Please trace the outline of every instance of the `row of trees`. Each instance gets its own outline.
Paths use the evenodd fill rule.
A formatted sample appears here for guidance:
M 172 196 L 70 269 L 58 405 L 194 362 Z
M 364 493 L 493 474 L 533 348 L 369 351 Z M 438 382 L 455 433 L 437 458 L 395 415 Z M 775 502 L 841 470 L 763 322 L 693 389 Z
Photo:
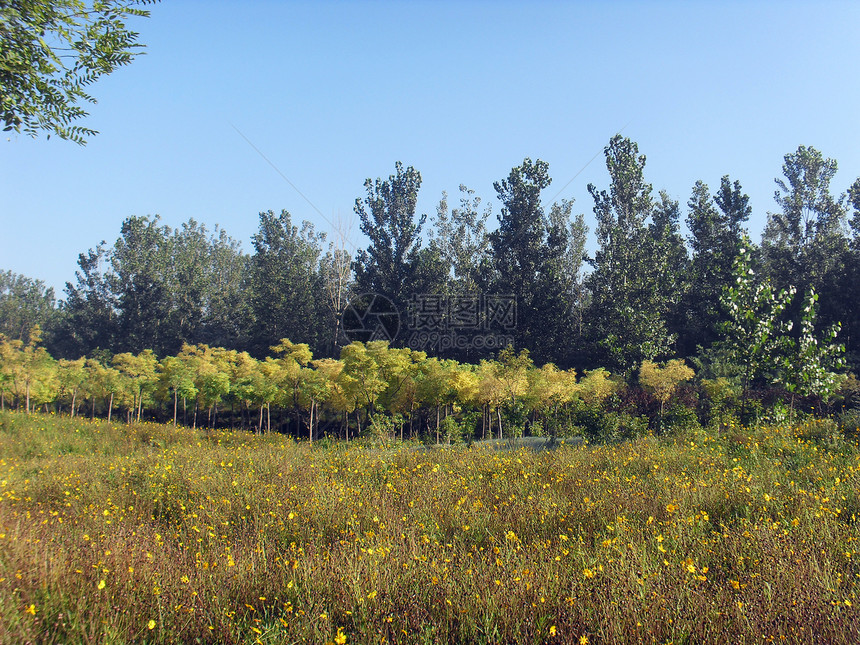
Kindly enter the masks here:
M 577 383 L 575 371 L 561 371 L 551 365 L 537 369 L 526 352 L 504 351 L 499 359 L 471 365 L 434 357 L 405 348 L 391 348 L 386 341 L 354 342 L 343 348 L 339 359 L 325 358 L 315 360 L 308 346 L 284 340 L 271 348 L 273 355 L 259 361 L 245 352 L 201 345 L 185 345 L 178 354 L 158 360 L 152 351 L 115 354 L 107 363 L 96 359 L 56 360 L 39 344 L 40 332 L 35 329 L 28 344 L 0 337 L 0 408 L 12 407 L 29 412 L 47 405 L 74 416 L 83 412 L 111 417 L 119 409 L 130 422 L 149 412 L 189 425 L 216 426 L 219 414 L 228 423 L 263 431 L 273 428 L 273 407 L 276 427 L 311 438 L 319 435 L 321 422 L 347 436 L 393 428 L 395 422 L 400 434 L 435 433 L 436 439 L 452 423 L 444 418 L 469 421 L 474 432 L 477 422 L 476 409 L 483 412 L 480 434 L 501 436 L 511 418 L 520 423 L 516 428 L 507 428 L 507 433 L 522 433 L 526 410 L 532 423 L 545 420 L 548 411 L 580 399 L 601 401 L 618 387 L 605 370 L 595 370 Z
M 475 297 L 500 293 L 516 298 L 516 325 L 510 330 L 516 349 L 528 349 L 536 362 L 587 369 L 601 365 L 630 377 L 644 360 L 690 359 L 714 376 L 728 369 L 712 346 L 729 318 L 720 296 L 732 282 L 732 264 L 743 247 L 751 208 L 739 182 L 724 175 L 715 193 L 701 180 L 694 185 L 686 210 L 663 191 L 656 195 L 645 177 L 645 158 L 634 141 L 617 135 L 605 147 L 608 189 L 590 185 L 598 246 L 592 258 L 585 254 L 587 230 L 584 215 L 574 215 L 571 201 L 543 205 L 540 194 L 552 183 L 546 162 L 527 159 L 494 185 L 501 207 L 496 230 L 487 229 L 492 210 L 463 185 L 455 207 L 444 194 L 433 219 L 416 213 L 421 173 L 398 162 L 390 178 L 365 181 L 365 196 L 354 205 L 369 246 L 350 256 L 342 239 L 333 244 L 306 222 L 298 227 L 287 213 L 262 212 L 250 256 L 222 230 L 211 232 L 193 220 L 174 231 L 155 218 L 128 217 L 114 245 L 103 243 L 81 255 L 75 283 L 66 283 L 66 298 L 54 308 L 53 293 L 38 282 L 9 273 L 0 274 L 0 332 L 27 343 L 26 330 L 36 322 L 44 329 L 46 346 L 53 355 L 68 358 L 151 349 L 159 356 L 177 353 L 184 343 L 228 347 L 263 359 L 271 345 L 285 337 L 307 344 L 316 355 L 335 357 L 350 340 L 342 334 L 341 315 L 351 296 L 369 292 L 387 295 L 405 320 L 416 295 Z M 860 320 L 860 178 L 841 196 L 831 188 L 837 162 L 803 145 L 785 157 L 782 179 L 777 179 L 776 211 L 769 213 L 761 244 L 749 248 L 749 263 L 759 285 L 771 284 L 775 292 L 793 287 L 801 294 L 781 312 L 781 322 L 793 321 L 793 339 L 798 341 L 805 293 L 816 292 L 821 330 L 841 321 L 840 339 L 847 345 L 849 362 L 856 369 Z M 443 357 L 475 361 L 490 354 L 453 348 L 439 354 Z M 403 345 L 408 337 L 403 333 L 393 343 Z M 690 234 L 681 235 L 682 216 Z
M 339 423 L 339 432 L 349 439 L 351 423 L 356 435 L 364 430 L 387 437 L 399 429 L 400 436 L 422 434 L 457 438 L 505 434 L 568 434 L 582 431 L 605 438 L 620 431 L 622 418 L 627 429 L 663 428 L 664 411 L 682 384 L 694 378 L 694 371 L 677 358 L 662 366 L 646 358 L 638 366 L 638 385 L 648 396 L 631 408 L 605 401 L 628 386 L 603 368 L 588 371 L 578 380 L 575 369 L 561 370 L 549 362 L 538 368 L 526 350 L 503 349 L 496 358 L 472 364 L 429 356 L 424 352 L 390 346 L 387 341 L 354 342 L 342 348 L 339 358 L 314 359 L 310 346 L 282 339 L 263 360 L 252 357 L 248 352 L 205 345 L 183 345 L 179 353 L 159 359 L 151 349 L 116 354 L 109 358 L 54 359 L 42 345 L 39 326 L 30 330 L 28 343 L 0 336 L 0 409 L 8 404 L 28 412 L 43 405 L 64 406 L 73 417 L 86 404 L 93 416 L 97 408 L 110 419 L 116 406 L 138 422 L 145 410 L 171 416 L 175 426 L 179 417 L 195 426 L 202 412 L 209 427 L 215 426 L 219 412 L 229 410 L 229 423 L 271 429 L 271 408 L 275 407 L 277 428 L 313 438 L 319 435 L 320 422 Z M 696 383 L 712 416 L 725 414 L 733 399 L 740 402 L 739 415 L 744 418 L 751 386 L 757 379 L 770 378 L 789 396 L 791 412 L 797 396 L 827 401 L 845 380 L 833 371 L 842 367 L 843 347 L 835 342 L 839 325 L 832 326 L 821 336 L 816 335 L 817 295 L 810 289 L 801 308 L 802 324 L 796 339 L 780 316 L 792 303 L 796 289 L 775 291 L 768 282 L 758 283 L 751 267 L 752 245 L 745 238 L 732 267 L 732 281 L 720 297 L 728 318 L 707 357 L 711 363 L 730 367 L 728 374 Z M 685 405 L 701 410 L 701 400 L 694 396 Z

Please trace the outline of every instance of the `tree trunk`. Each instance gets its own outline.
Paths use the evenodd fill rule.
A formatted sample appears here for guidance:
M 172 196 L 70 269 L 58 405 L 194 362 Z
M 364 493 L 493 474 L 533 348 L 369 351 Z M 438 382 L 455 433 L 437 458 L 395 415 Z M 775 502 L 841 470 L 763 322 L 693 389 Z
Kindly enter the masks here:
M 178 394 L 176 390 L 174 390 L 174 407 L 173 424 L 174 428 L 176 427 L 177 423 L 178 401 Z
M 271 433 L 271 418 L 270 403 L 266 402 L 267 416 L 267 433 Z
M 108 421 L 110 424 L 112 414 L 112 410 L 113 394 L 112 392 L 110 395 L 109 404 L 109 408 Z
M 77 389 L 73 390 L 73 397 L 71 409 L 71 417 L 73 418 L 75 417 L 76 405 L 76 399 Z

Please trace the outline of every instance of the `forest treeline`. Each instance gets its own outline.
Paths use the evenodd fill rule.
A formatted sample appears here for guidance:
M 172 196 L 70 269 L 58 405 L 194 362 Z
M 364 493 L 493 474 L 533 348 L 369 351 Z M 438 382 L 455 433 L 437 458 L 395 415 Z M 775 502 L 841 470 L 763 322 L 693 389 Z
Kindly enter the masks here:
M 800 351 L 804 338 L 846 347 L 846 363 L 823 365 L 822 370 L 857 369 L 860 320 L 860 178 L 843 193 L 831 186 L 838 164 L 810 146 L 786 155 L 760 244 L 749 242 L 746 227 L 752 209 L 739 181 L 724 175 L 715 191 L 698 180 L 685 207 L 646 181 L 644 157 L 633 140 L 615 135 L 604 150 L 609 183 L 605 188 L 589 185 L 596 225 L 597 249 L 591 257 L 585 253 L 588 228 L 569 200 L 544 205 L 540 195 L 551 184 L 548 163 L 527 159 L 493 186 L 501 206 L 495 231 L 486 225 L 493 212 L 465 185 L 453 201 L 444 193 L 433 218 L 416 212 L 421 173 L 398 162 L 388 179 L 367 180 L 354 209 L 370 244 L 352 254 L 343 239 L 330 240 L 307 222 L 296 225 L 287 211 L 261 213 L 250 255 L 222 229 L 211 230 L 193 219 L 174 230 L 155 217 L 127 217 L 114 244 L 100 243 L 79 256 L 79 268 L 60 301 L 42 282 L 8 272 L 0 273 L 0 331 L 6 340 L 31 346 L 30 329 L 40 327 L 40 344 L 50 356 L 67 360 L 86 358 L 110 366 L 115 355 L 153 353 L 153 360 L 181 354 L 186 346 L 220 348 L 263 361 L 282 339 L 305 345 L 314 356 L 339 360 L 350 339 L 342 331 L 342 315 L 351 298 L 362 293 L 386 294 L 406 322 L 417 296 L 436 296 L 443 305 L 502 293 L 516 302 L 515 324 L 506 329 L 516 351 L 526 349 L 535 364 L 584 371 L 604 368 L 633 384 L 643 363 L 684 359 L 704 379 L 726 378 L 743 390 L 783 383 L 788 345 L 770 345 L 778 337 Z M 730 350 L 727 338 L 742 331 L 743 319 L 732 306 L 754 319 L 771 321 L 759 362 L 746 363 Z M 454 347 L 429 353 L 475 365 L 499 352 Z M 727 299 L 727 289 L 739 286 L 735 271 L 739 256 L 746 265 L 747 301 Z M 404 348 L 408 339 L 401 333 L 390 349 Z

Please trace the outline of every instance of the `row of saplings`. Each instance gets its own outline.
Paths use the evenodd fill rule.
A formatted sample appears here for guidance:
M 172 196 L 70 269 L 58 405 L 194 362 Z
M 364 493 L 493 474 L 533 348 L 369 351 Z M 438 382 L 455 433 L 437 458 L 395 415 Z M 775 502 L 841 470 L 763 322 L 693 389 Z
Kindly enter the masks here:
M 444 410 L 438 433 L 425 413 L 423 440 L 450 443 L 471 443 L 477 440 L 497 438 L 541 437 L 551 441 L 582 437 L 590 442 L 612 442 L 654 434 L 684 433 L 709 428 L 722 432 L 745 426 L 799 424 L 815 419 L 815 432 L 830 438 L 839 435 L 860 436 L 860 380 L 849 374 L 835 395 L 826 401 L 819 396 L 798 397 L 778 387 L 760 387 L 744 392 L 738 384 L 725 377 L 680 383 L 669 391 L 661 391 L 641 384 L 631 385 L 611 376 L 612 389 L 605 397 L 595 398 L 584 397 L 552 410 L 530 410 L 520 400 L 504 404 L 491 416 L 487 410 L 467 410 L 455 405 Z M 403 419 L 398 415 L 383 418 L 371 417 L 372 426 L 380 426 L 375 437 L 382 438 L 396 432 Z M 499 420 L 494 424 L 490 417 L 499 414 Z
M 449 400 L 432 407 L 417 407 L 408 414 L 387 410 L 377 406 L 357 407 L 349 413 L 318 406 L 316 418 L 295 407 L 267 406 L 259 411 L 240 405 L 220 408 L 219 426 L 281 433 L 308 440 L 364 438 L 383 443 L 394 439 L 443 444 L 470 444 L 476 441 L 531 437 L 561 440 L 580 437 L 592 442 L 620 441 L 645 435 L 690 431 L 705 427 L 724 429 L 743 425 L 797 423 L 811 417 L 828 419 L 824 425 L 832 432 L 855 433 L 860 429 L 860 382 L 852 374 L 846 375 L 835 395 L 826 400 L 818 396 L 797 397 L 777 387 L 760 387 L 744 391 L 734 378 L 694 379 L 694 371 L 677 359 L 660 366 L 648 360 L 643 363 L 633 384 L 600 368 L 586 373 L 575 386 L 575 393 L 537 398 L 528 394 L 529 374 L 525 372 L 521 388 L 510 388 L 506 397 L 492 404 Z M 143 418 L 169 423 L 177 412 L 170 406 L 147 408 Z M 195 402 L 180 402 L 179 422 L 195 426 L 198 412 Z M 93 402 L 92 414 L 107 415 L 104 405 Z

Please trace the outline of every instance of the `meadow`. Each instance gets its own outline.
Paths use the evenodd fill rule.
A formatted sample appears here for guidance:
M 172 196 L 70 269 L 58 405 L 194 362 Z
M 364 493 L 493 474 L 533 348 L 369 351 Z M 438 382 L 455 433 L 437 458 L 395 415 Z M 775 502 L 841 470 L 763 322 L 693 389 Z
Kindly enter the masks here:
M 193 430 L 149 423 L 131 424 L 9 412 L 0 414 L 0 643 L 625 643 L 860 643 L 860 449 L 826 420 L 799 425 L 705 430 L 607 445 L 563 445 L 551 451 L 497 450 L 479 446 L 426 449 L 417 444 L 301 443 L 281 435 Z

